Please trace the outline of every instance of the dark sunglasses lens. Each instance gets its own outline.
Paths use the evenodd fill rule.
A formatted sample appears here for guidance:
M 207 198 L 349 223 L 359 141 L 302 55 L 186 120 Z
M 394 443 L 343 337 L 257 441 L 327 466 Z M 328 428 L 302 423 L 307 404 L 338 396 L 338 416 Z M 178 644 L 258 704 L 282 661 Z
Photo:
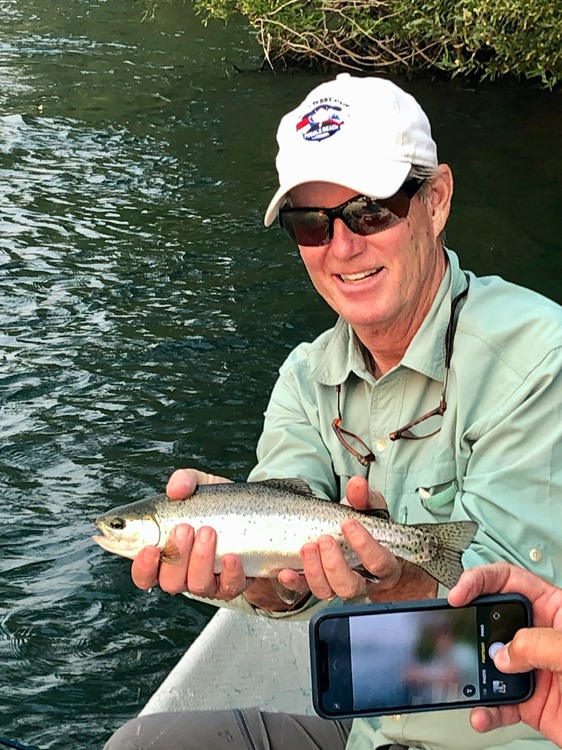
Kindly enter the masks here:
M 298 245 L 305 246 L 319 246 L 328 244 L 330 242 L 329 221 L 329 217 L 321 211 L 306 211 L 288 210 L 281 212 L 281 225 Z
M 397 216 L 387 207 L 376 203 L 370 203 L 366 204 L 363 200 L 348 204 L 342 211 L 342 217 L 347 225 L 353 232 L 364 236 L 369 235 L 383 231 L 398 223 L 401 219 Z

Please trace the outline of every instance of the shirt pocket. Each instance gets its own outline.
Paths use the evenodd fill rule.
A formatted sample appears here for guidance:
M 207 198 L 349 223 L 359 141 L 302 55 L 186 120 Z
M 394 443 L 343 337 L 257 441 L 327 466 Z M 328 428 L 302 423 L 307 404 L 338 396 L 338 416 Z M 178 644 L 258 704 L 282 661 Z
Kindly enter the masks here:
M 415 489 L 420 499 L 422 506 L 435 517 L 441 519 L 447 519 L 451 516 L 456 496 L 459 490 L 459 484 L 457 478 L 457 471 L 456 462 L 452 459 L 438 462 L 418 475 L 415 480 Z

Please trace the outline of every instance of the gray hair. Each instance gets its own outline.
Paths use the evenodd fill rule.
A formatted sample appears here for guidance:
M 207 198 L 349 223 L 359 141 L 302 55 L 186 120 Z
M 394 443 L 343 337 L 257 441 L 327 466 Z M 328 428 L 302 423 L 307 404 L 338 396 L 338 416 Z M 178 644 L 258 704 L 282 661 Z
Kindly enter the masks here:
M 425 180 L 419 192 L 420 199 L 424 201 L 428 193 L 430 184 L 432 179 L 437 173 L 437 169 L 434 167 L 430 167 L 418 165 L 412 165 L 408 174 L 407 179 Z M 445 227 L 439 236 L 439 238 L 443 246 L 446 242 Z
M 436 167 L 431 167 L 423 166 L 412 164 L 407 177 L 409 179 L 425 180 L 429 181 L 433 178 L 436 173 Z

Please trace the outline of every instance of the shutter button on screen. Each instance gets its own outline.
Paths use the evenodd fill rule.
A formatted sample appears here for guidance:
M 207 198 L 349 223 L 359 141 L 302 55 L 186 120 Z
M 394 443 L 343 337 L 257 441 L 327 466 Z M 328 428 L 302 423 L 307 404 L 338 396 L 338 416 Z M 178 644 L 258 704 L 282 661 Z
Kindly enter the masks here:
M 505 644 L 502 642 L 493 642 L 489 647 L 488 651 L 490 658 L 494 659 L 494 658 L 496 654 Z

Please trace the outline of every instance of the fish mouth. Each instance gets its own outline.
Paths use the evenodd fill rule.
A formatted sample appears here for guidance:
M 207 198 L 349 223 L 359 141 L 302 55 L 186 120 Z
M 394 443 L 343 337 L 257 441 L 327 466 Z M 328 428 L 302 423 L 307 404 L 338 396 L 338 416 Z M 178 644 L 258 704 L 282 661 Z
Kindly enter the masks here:
M 108 538 L 108 537 L 100 535 L 93 535 L 92 540 L 105 550 L 111 553 L 126 557 L 133 560 L 137 555 L 139 550 L 135 548 L 125 546 L 120 542 Z

